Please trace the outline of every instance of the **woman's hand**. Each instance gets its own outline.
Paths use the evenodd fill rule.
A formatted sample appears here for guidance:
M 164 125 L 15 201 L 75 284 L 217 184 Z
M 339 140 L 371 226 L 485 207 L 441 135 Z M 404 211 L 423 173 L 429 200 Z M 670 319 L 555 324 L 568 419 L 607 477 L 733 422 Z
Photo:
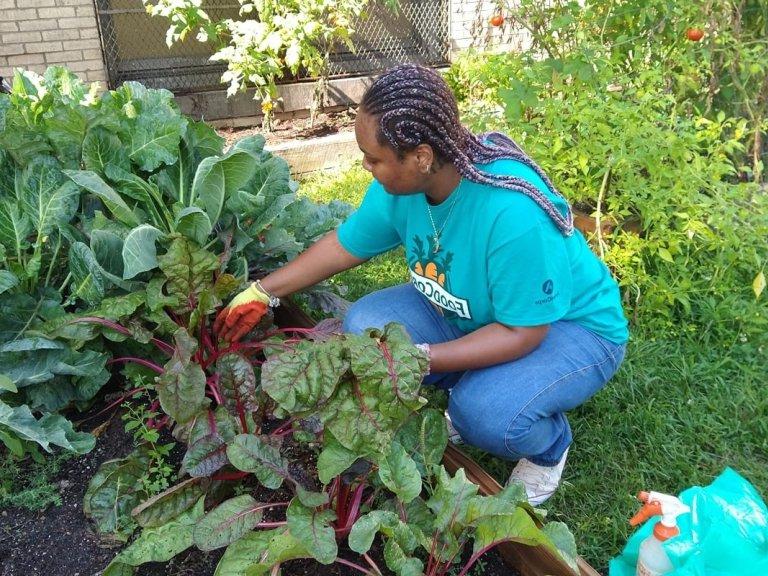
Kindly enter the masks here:
M 230 301 L 229 305 L 220 311 L 214 324 L 214 331 L 223 341 L 236 342 L 256 326 L 265 314 L 270 302 L 270 297 L 254 282 Z

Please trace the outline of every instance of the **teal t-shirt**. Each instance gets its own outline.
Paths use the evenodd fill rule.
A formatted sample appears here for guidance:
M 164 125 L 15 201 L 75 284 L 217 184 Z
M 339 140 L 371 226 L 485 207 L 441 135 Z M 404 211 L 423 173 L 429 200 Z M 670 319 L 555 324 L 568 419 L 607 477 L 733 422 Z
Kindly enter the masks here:
M 466 333 L 495 322 L 511 326 L 535 326 L 562 320 L 573 321 L 617 344 L 628 340 L 627 322 L 623 314 L 618 287 L 605 265 L 590 249 L 580 232 L 565 238 L 542 208 L 524 194 L 493 186 L 475 183 L 463 178 L 455 191 L 440 205 L 431 207 L 431 221 L 425 194 L 398 196 L 388 194 L 376 180 L 371 184 L 360 207 L 338 229 L 338 238 L 343 247 L 354 256 L 367 259 L 404 244 L 412 284 L 442 310 L 446 319 Z M 485 172 L 514 175 L 525 179 L 548 194 L 545 184 L 531 168 L 515 160 L 499 160 L 481 167 Z M 549 195 L 562 213 L 566 210 L 565 200 Z M 439 234 L 439 250 L 435 249 L 435 227 Z

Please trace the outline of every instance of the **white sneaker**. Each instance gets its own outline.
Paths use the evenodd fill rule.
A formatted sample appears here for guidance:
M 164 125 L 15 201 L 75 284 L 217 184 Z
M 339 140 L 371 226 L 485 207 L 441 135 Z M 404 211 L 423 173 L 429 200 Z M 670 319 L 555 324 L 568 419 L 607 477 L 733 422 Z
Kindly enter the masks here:
M 520 459 L 513 470 L 508 481 L 516 480 L 520 481 L 524 484 L 529 503 L 533 506 L 538 506 L 544 503 L 555 491 L 559 485 L 569 449 L 566 449 L 558 463 L 553 466 L 543 466 L 535 464 L 526 459 Z
M 451 443 L 455 445 L 460 445 L 464 444 L 464 442 L 460 435 L 453 425 L 447 410 L 444 412 L 447 429 L 448 431 L 448 438 Z

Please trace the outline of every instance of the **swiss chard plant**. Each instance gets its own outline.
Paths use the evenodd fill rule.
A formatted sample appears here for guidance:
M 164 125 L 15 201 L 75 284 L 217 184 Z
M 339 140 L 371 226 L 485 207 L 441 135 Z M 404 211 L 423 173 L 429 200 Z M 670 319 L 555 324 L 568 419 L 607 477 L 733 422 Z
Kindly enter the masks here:
M 420 389 L 427 361 L 400 326 L 393 325 L 358 336 L 334 334 L 322 325 L 313 330 L 279 329 L 267 324 L 257 328 L 257 338 L 236 344 L 218 343 L 207 319 L 219 304 L 215 289 L 226 281 L 219 262 L 199 247 L 182 268 L 176 267 L 182 245 L 189 252 L 190 240 L 178 239 L 173 255 L 159 260 L 166 279 L 157 292 L 164 295 L 160 312 L 179 325 L 171 343 L 155 342 L 156 355 L 115 358 L 117 362 L 135 363 L 157 374 L 152 382 L 143 381 L 142 388 L 166 414 L 161 423 L 187 446 L 176 485 L 150 498 L 143 488 L 141 471 L 147 466 L 147 451 L 142 448 L 125 458 L 106 463 L 88 486 L 84 509 L 100 530 L 125 541 L 139 525 L 142 533 L 116 557 L 105 574 L 132 574 L 135 566 L 152 561 L 166 561 L 192 545 L 204 551 L 227 547 L 216 574 L 266 574 L 287 560 L 309 557 L 323 564 L 338 562 L 372 574 L 382 571 L 366 552 L 376 530 L 389 535 L 390 520 L 420 519 L 420 528 L 392 528 L 409 543 L 385 543 L 385 557 L 390 569 L 409 574 L 425 565 L 419 558 L 432 553 L 430 575 L 446 572 L 472 533 L 484 552 L 493 544 L 510 539 L 555 547 L 511 497 L 480 501 L 476 515 L 468 518 L 451 513 L 441 521 L 460 526 L 447 544 L 440 525 L 426 513 L 455 504 L 444 471 L 433 481 L 448 440 L 441 410 L 429 409 Z M 126 325 L 92 317 L 70 318 L 68 326 L 98 326 L 128 335 L 136 332 Z M 339 555 L 339 542 L 348 538 L 362 558 L 354 561 Z M 503 526 L 490 535 L 483 531 L 503 520 Z M 474 496 L 478 488 L 464 479 L 465 487 Z M 194 286 L 187 281 L 192 276 L 199 278 Z

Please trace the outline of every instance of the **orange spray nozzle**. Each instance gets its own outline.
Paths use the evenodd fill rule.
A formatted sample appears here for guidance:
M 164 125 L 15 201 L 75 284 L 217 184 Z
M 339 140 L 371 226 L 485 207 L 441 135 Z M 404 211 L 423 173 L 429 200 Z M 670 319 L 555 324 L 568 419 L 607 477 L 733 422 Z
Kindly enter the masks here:
M 662 515 L 662 506 L 660 502 L 656 501 L 652 501 L 644 504 L 641 508 L 629 521 L 630 525 L 634 527 L 644 522 L 654 516 Z

